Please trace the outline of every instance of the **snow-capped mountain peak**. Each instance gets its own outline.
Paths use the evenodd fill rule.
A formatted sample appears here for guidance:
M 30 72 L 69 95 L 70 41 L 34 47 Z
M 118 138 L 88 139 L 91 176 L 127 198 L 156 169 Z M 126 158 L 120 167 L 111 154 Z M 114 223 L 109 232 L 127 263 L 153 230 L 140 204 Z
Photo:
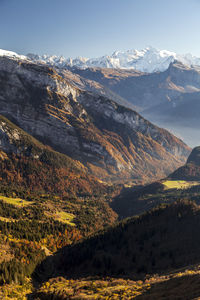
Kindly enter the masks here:
M 58 68 L 75 67 L 82 68 L 84 69 L 90 67 L 110 68 L 127 69 L 132 69 L 144 72 L 150 73 L 160 71 L 165 71 L 173 61 L 177 60 L 189 66 L 194 65 L 200 66 L 200 58 L 194 56 L 190 54 L 186 54 L 182 55 L 166 50 L 159 50 L 150 46 L 146 48 L 141 50 L 132 49 L 125 51 L 116 51 L 112 54 L 103 56 L 98 58 L 87 58 L 83 57 L 71 58 L 66 58 L 62 56 L 39 55 L 31 54 L 27 54 L 27 56 L 19 55 L 14 52 L 2 50 L 0 50 L 0 56 L 8 56 L 14 58 L 23 59 L 27 59 L 37 63 L 41 63 L 50 65 Z
M 0 56 L 11 57 L 17 59 L 24 59 L 22 60 L 27 59 L 27 57 L 23 55 L 18 55 L 18 54 L 14 52 L 1 49 L 0 50 Z
M 190 54 L 182 55 L 166 50 L 159 50 L 150 46 L 146 48 L 141 50 L 137 50 L 133 49 L 126 51 L 116 51 L 111 55 L 107 55 L 97 58 L 87 58 L 81 57 L 73 59 L 71 58 L 65 59 L 64 57 L 50 56 L 45 55 L 37 57 L 33 55 L 28 55 L 28 57 L 34 60 L 54 65 L 54 66 L 63 68 L 67 65 L 73 67 L 73 66 L 81 68 L 95 67 L 106 68 L 132 69 L 140 71 L 150 73 L 158 71 L 162 71 L 166 70 L 169 66 L 172 61 L 178 60 L 183 63 L 189 65 L 200 65 L 200 58 L 195 57 Z

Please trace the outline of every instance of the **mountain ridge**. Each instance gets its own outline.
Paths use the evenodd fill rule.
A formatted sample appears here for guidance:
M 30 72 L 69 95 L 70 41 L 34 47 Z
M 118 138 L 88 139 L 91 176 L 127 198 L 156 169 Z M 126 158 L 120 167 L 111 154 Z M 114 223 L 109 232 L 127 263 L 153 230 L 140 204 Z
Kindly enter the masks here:
M 82 57 L 73 59 L 71 58 L 66 59 L 63 57 L 52 56 L 46 55 L 41 56 L 29 54 L 28 57 L 34 61 L 40 61 L 61 68 L 68 66 L 72 67 L 73 66 L 84 69 L 90 67 L 110 68 L 119 69 L 130 69 L 137 70 L 142 72 L 151 73 L 159 71 L 163 71 L 167 69 L 171 62 L 173 62 L 176 60 L 188 65 L 200 65 L 200 58 L 195 57 L 190 54 L 182 55 L 172 52 L 165 50 L 158 50 L 152 47 L 148 47 L 141 50 L 136 50 L 132 49 L 127 51 L 116 51 L 110 56 L 106 55 L 98 58 L 90 58 L 92 59 Z
M 179 54 L 166 50 L 159 50 L 150 46 L 145 48 L 141 50 L 137 50 L 133 49 L 125 51 L 116 51 L 109 55 L 105 55 L 101 57 L 97 58 L 86 58 L 82 57 L 72 58 L 65 58 L 64 56 L 48 55 L 27 54 L 26 56 L 18 54 L 12 51 L 0 50 L 0 56 L 8 56 L 43 63 L 59 68 L 76 67 L 85 69 L 89 67 L 111 68 L 118 69 L 130 69 L 137 70 L 143 72 L 151 73 L 159 71 L 165 71 L 173 61 L 177 60 L 187 65 L 200 65 L 200 58 L 196 57 L 191 54 Z
M 90 87 L 85 83 L 83 88 L 94 90 L 101 95 L 104 86 L 104 94 L 108 93 L 111 98 L 118 103 L 131 108 L 142 114 L 147 119 L 161 127 L 164 127 L 183 139 L 185 142 L 194 147 L 199 144 L 199 119 L 198 115 L 199 107 L 200 83 L 200 70 L 199 66 L 188 66 L 176 61 L 169 65 L 168 69 L 163 72 L 149 73 L 142 73 L 138 71 L 132 70 L 97 68 L 80 69 L 72 67 L 71 71 L 90 83 Z M 114 94 L 109 93 L 110 89 Z M 117 94 L 120 98 L 116 98 Z M 99 86 L 95 85 L 96 82 Z
M 183 142 L 166 131 L 155 126 L 143 118 L 139 114 L 132 110 L 119 105 L 107 98 L 90 92 L 81 90 L 65 79 L 65 75 L 46 65 L 40 65 L 30 62 L 17 60 L 4 57 L 0 57 L 0 84 L 1 88 L 0 95 L 1 108 L 0 113 L 9 119 L 31 135 L 54 149 L 82 162 L 94 174 L 103 179 L 114 178 L 112 179 L 133 177 L 136 181 L 140 178 L 146 179 L 159 173 L 161 178 L 183 162 L 191 150 Z M 146 168 L 145 175 L 141 168 Z
M 184 64 L 186 61 L 180 62 L 173 58 L 167 65 L 167 69 L 161 72 L 147 73 L 142 72 L 132 69 L 115 69 L 98 67 L 83 68 L 73 67 L 68 64 L 60 68 L 53 63 L 40 62 L 39 58 L 31 60 L 24 56 L 20 56 L 15 53 L 0 50 L 0 57 L 14 60 L 20 63 L 34 64 L 39 67 L 56 69 L 57 74 L 61 76 L 72 85 L 83 91 L 87 91 L 110 98 L 118 104 L 134 110 L 140 113 L 147 119 L 161 127 L 165 128 L 182 139 L 188 144 L 193 147 L 197 145 L 199 136 L 198 129 L 199 124 L 198 111 L 198 100 L 200 92 L 200 68 L 198 65 L 194 66 L 190 64 Z

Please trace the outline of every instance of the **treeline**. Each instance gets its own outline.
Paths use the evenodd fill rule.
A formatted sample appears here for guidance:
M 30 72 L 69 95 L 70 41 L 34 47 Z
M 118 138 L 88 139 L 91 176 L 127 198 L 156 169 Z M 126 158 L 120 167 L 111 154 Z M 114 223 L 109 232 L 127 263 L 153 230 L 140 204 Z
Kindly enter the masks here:
M 34 271 L 37 265 L 41 263 L 41 261 L 45 259 L 46 255 L 44 249 L 55 252 L 59 249 L 69 244 L 74 243 L 82 238 L 82 237 L 78 229 L 69 226 L 58 222 L 44 223 L 37 221 L 28 221 L 4 222 L 0 221 L 0 226 L 1 234 L 4 234 L 5 239 L 4 243 L 8 244 L 12 255 L 10 261 L 5 261 L 0 264 L 0 284 L 9 283 L 13 282 L 23 284 L 26 276 L 30 277 Z
M 0 220 L 0 229 L 1 233 L 7 236 L 10 235 L 18 239 L 25 239 L 31 241 L 39 241 L 49 235 L 57 235 L 60 233 L 64 233 L 66 229 L 71 230 L 71 228 L 69 225 L 61 223 L 52 219 L 47 222 L 41 222 L 38 220 L 21 220 L 14 222 L 5 222 Z
M 29 248 L 29 252 L 27 256 L 24 256 L 24 252 L 23 255 L 23 259 L 25 262 L 20 261 L 19 259 L 15 258 L 9 261 L 1 263 L 0 266 L 0 284 L 10 283 L 14 282 L 16 283 L 23 284 L 25 279 L 25 277 L 30 277 L 34 271 L 37 265 L 44 259 L 45 259 L 45 254 L 43 250 L 39 249 L 33 249 L 32 252 L 30 246 Z M 20 251 L 21 247 L 17 250 Z
M 25 218 L 37 220 L 44 220 L 45 218 L 44 212 L 41 206 L 31 205 L 32 206 L 22 207 L 17 207 L 13 205 L 6 203 L 5 202 L 0 200 L 0 215 L 1 217 L 10 218 L 18 221 L 21 219 Z

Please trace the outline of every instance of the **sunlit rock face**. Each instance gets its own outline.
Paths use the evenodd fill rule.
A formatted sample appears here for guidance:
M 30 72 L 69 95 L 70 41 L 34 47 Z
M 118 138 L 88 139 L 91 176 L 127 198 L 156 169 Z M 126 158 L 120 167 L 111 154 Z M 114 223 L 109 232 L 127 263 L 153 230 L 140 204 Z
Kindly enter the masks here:
M 155 126 L 143 118 L 139 114 L 132 110 L 119 105 L 108 98 L 86 91 L 81 90 L 66 79 L 66 74 L 47 66 L 30 62 L 22 58 L 8 57 L 2 56 L 0 60 L 0 113 L 9 119 L 24 130 L 44 143 L 63 153 L 70 155 L 71 157 L 84 163 L 88 170 L 100 178 L 115 181 L 124 181 L 132 179 L 138 182 L 147 182 L 166 175 L 185 162 L 190 150 L 183 142 L 166 131 Z

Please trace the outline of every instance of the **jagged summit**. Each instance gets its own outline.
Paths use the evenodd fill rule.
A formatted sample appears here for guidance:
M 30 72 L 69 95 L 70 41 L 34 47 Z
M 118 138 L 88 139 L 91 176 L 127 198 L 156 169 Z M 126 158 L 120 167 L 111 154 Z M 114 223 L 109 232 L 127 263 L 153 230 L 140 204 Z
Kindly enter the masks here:
M 178 61 L 190 66 L 193 65 L 200 65 L 200 58 L 194 56 L 190 54 L 185 54 L 181 55 L 167 50 L 159 50 L 155 48 L 151 47 L 146 48 L 141 50 L 137 50 L 133 49 L 125 51 L 116 51 L 109 55 L 105 55 L 101 57 L 97 58 L 87 58 L 83 57 L 71 58 L 65 58 L 64 56 L 48 55 L 27 54 L 27 56 L 19 55 L 15 52 L 0 50 L 0 56 L 7 56 L 17 58 L 25 59 L 33 61 L 37 63 L 41 63 L 46 64 L 60 68 L 73 67 L 83 68 L 84 69 L 90 67 L 108 68 L 123 69 L 130 69 L 137 70 L 143 72 L 151 73 L 159 71 L 165 71 L 169 66 L 171 62 Z
M 30 54 L 27 55 L 31 60 L 38 61 L 45 63 L 52 64 L 58 67 L 64 67 L 67 65 L 73 67 L 73 66 L 81 68 L 95 67 L 106 68 L 129 69 L 133 69 L 144 72 L 150 73 L 158 71 L 164 71 L 168 68 L 170 64 L 176 60 L 188 65 L 200 65 L 200 59 L 195 57 L 190 54 L 182 55 L 166 50 L 159 50 L 155 48 L 151 47 L 146 48 L 141 50 L 137 50 L 133 49 L 125 51 L 116 51 L 111 55 L 107 55 L 97 58 L 85 58 L 81 57 L 73 59 L 71 58 L 65 59 L 62 55 L 61 57 L 55 56 L 51 56 L 45 55 L 41 56 Z

